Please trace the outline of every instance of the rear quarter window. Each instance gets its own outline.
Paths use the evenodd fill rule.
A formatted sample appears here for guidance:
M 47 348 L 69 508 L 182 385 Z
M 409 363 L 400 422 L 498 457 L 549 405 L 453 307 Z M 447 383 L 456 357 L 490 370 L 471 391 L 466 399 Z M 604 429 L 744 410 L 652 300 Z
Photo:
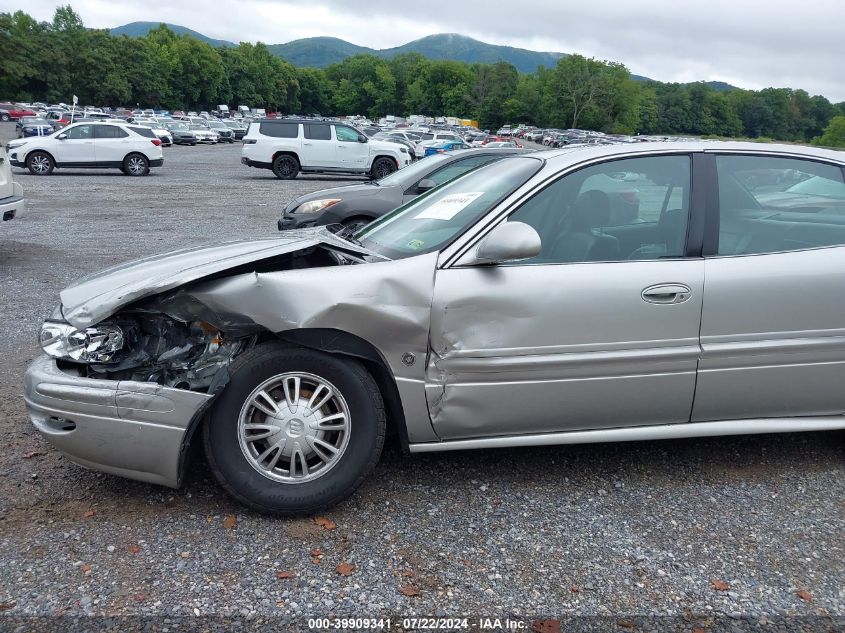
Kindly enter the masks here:
M 297 138 L 299 134 L 299 123 L 286 123 L 265 122 L 260 123 L 259 130 L 262 135 L 278 138 Z

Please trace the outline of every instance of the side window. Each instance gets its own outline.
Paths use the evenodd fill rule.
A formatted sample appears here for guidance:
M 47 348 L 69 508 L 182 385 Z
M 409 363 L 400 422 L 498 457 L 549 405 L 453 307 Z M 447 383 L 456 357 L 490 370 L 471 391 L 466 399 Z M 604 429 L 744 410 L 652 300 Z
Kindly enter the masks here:
M 263 122 L 259 124 L 259 132 L 263 135 L 278 138 L 297 138 L 299 134 L 299 123 L 275 123 Z
M 109 139 L 124 138 L 128 136 L 128 133 L 116 126 L 110 125 L 95 125 L 94 128 L 94 137 L 100 139 Z
M 66 131 L 67 137 L 69 139 L 77 140 L 84 139 L 91 139 L 93 134 L 92 125 L 82 125 L 75 127 L 71 128 Z
M 813 161 L 763 156 L 722 156 L 716 158 L 719 188 L 720 221 L 718 255 L 740 255 L 787 251 L 838 245 L 845 245 L 845 182 L 841 168 Z
M 335 126 L 336 137 L 338 141 L 349 142 L 358 142 L 358 138 L 359 134 L 354 130 L 350 128 L 341 126 Z
M 305 138 L 313 140 L 331 140 L 331 129 L 329 125 L 323 124 L 304 124 L 305 132 Z
M 426 177 L 439 185 L 447 182 L 479 166 L 499 159 L 500 157 L 492 155 L 483 155 L 461 160 L 457 160 L 445 166 Z
M 509 220 L 527 223 L 536 229 L 542 240 L 541 254 L 520 264 L 641 260 L 680 257 L 684 254 L 689 212 L 691 172 L 689 155 L 623 159 L 588 167 L 561 178 L 533 196 L 510 216 Z

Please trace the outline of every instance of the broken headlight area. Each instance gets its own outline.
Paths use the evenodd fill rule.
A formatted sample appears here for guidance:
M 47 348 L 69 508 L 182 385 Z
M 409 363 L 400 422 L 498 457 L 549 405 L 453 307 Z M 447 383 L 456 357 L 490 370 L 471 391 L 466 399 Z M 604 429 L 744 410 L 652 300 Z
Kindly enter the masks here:
M 80 330 L 65 322 L 48 321 L 43 324 L 40 334 L 40 343 L 42 348 L 47 354 L 56 358 L 64 358 L 78 362 L 111 362 L 114 357 L 124 346 L 124 333 L 120 327 L 111 323 L 104 323 Z
M 86 376 L 111 380 L 127 380 L 158 383 L 165 386 L 196 391 L 207 391 L 219 369 L 226 367 L 238 354 L 254 344 L 256 337 L 230 338 L 209 324 L 201 321 L 183 322 L 158 313 L 138 312 L 125 312 L 95 326 L 80 331 L 66 323 L 46 322 L 42 329 L 42 346 L 47 353 L 57 358 L 86 364 Z

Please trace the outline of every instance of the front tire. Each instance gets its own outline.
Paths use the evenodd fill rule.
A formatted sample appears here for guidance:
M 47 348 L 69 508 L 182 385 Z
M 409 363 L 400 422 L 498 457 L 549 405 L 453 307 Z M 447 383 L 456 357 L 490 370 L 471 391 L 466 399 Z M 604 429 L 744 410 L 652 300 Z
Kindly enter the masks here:
M 281 155 L 276 157 L 272 164 L 272 169 L 277 178 L 285 180 L 297 178 L 300 167 L 296 158 L 290 155 Z
M 8 122 L 10 119 L 10 115 L 6 113 L 0 115 L 0 120 L 4 122 Z
M 391 159 L 383 157 L 377 159 L 373 164 L 371 170 L 371 179 L 376 180 L 383 178 L 397 170 L 397 164 Z
M 34 151 L 27 156 L 26 163 L 28 169 L 31 174 L 38 176 L 43 176 L 50 175 L 53 171 L 55 167 L 55 163 L 52 157 L 44 151 Z
M 144 176 L 150 173 L 149 160 L 143 155 L 138 153 L 131 153 L 123 160 L 122 171 L 129 176 Z
M 261 512 L 278 516 L 306 514 L 333 505 L 349 497 L 361 484 L 378 462 L 384 443 L 386 422 L 383 399 L 373 378 L 358 361 L 316 351 L 270 343 L 261 345 L 241 355 L 230 367 L 230 382 L 216 403 L 204 428 L 205 451 L 212 471 L 225 490 L 244 505 Z

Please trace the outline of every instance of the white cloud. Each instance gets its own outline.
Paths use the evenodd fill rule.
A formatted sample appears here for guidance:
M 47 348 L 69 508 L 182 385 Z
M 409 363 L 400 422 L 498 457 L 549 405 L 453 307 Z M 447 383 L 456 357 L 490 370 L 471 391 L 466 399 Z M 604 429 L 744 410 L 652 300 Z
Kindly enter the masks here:
M 845 49 L 840 26 L 845 23 L 845 2 L 839 0 L 714 0 L 691 2 L 675 0 L 591 0 L 585 4 L 555 0 L 522 0 L 517 10 L 476 2 L 457 3 L 452 0 L 394 0 L 388 5 L 371 1 L 315 0 L 307 4 L 270 0 L 219 0 L 212 4 L 187 0 L 177 3 L 156 0 L 140 3 L 134 0 L 70 0 L 88 26 L 106 28 L 134 21 L 162 21 L 180 24 L 214 38 L 277 43 L 319 35 L 333 36 L 376 49 L 395 46 L 431 33 L 456 32 L 494 43 L 541 50 L 579 53 L 625 63 L 635 73 L 666 81 L 721 80 L 744 87 L 789 86 L 824 95 L 836 102 L 845 100 L 841 66 Z M 42 2 L 23 9 L 40 19 L 49 20 L 57 3 Z M 0 0 L 0 12 L 22 9 L 8 0 Z

